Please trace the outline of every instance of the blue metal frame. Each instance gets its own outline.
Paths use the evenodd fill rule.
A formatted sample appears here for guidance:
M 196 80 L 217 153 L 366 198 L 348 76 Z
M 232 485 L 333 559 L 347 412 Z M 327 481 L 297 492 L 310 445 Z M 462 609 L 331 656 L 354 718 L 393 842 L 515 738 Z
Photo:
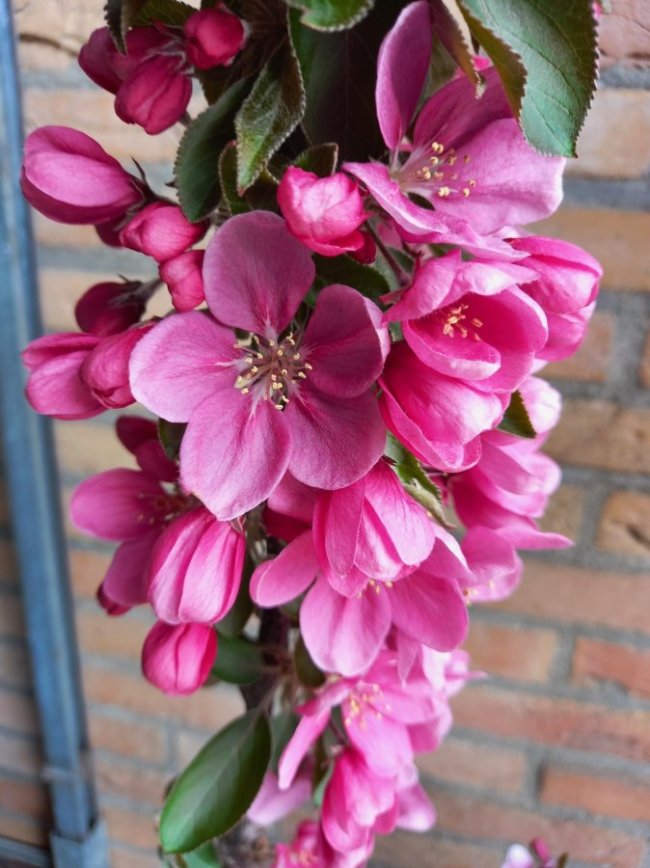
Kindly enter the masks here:
M 98 819 L 93 777 L 88 761 L 88 741 L 59 501 L 59 489 L 50 422 L 32 412 L 23 398 L 24 374 L 19 355 L 21 348 L 41 333 L 33 240 L 29 214 L 18 185 L 22 148 L 22 120 L 10 0 L 0 0 L 0 406 L 13 529 L 19 561 L 36 697 L 39 710 L 46 767 L 43 772 L 50 791 L 55 827 L 51 837 L 53 862 L 61 868 L 104 868 L 109 865 L 104 827 Z

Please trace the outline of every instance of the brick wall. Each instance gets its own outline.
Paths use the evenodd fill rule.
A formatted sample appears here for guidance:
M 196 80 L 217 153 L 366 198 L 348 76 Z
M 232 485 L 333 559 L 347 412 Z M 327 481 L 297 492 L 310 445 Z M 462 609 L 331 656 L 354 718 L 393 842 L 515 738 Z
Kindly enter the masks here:
M 580 243 L 602 260 L 606 273 L 603 295 L 586 344 L 573 360 L 546 369 L 566 397 L 566 413 L 548 448 L 565 467 L 565 484 L 554 500 L 545 526 L 570 534 L 578 542 L 572 551 L 529 559 L 526 580 L 511 600 L 475 611 L 469 646 L 476 667 L 490 672 L 491 680 L 468 687 L 455 701 L 456 730 L 438 754 L 422 760 L 422 770 L 439 812 L 433 837 L 396 835 L 379 847 L 376 863 L 395 868 L 494 868 L 509 842 L 544 835 L 556 849 L 569 849 L 577 865 L 650 866 L 645 850 L 650 826 L 650 336 L 644 316 L 650 296 L 650 190 L 650 8 L 646 0 L 613 0 L 614 14 L 603 19 L 603 81 L 580 144 L 581 160 L 569 170 L 565 207 L 539 230 Z M 239 707 L 237 696 L 214 689 L 183 700 L 168 699 L 144 683 L 138 671 L 139 650 L 149 622 L 140 611 L 112 621 L 99 612 L 92 597 L 109 561 L 109 549 L 79 536 L 69 527 L 69 550 L 98 783 L 111 838 L 113 868 L 148 868 L 157 864 L 154 819 L 168 776 L 191 757 L 208 735 Z M 166 180 L 177 139 L 175 131 L 151 138 L 114 121 L 110 97 L 87 84 L 66 52 L 33 41 L 61 34 L 63 45 L 74 50 L 100 18 L 100 0 L 22 0 L 16 7 L 17 27 L 27 38 L 21 49 L 28 126 L 55 122 L 80 126 L 124 161 L 135 156 L 157 180 Z M 36 216 L 42 298 L 48 329 L 73 329 L 73 300 L 90 283 L 120 271 L 131 276 L 150 276 L 140 257 L 99 247 L 93 229 L 56 225 Z M 35 722 L 24 690 L 10 686 L 12 701 L 0 703 L 1 714 L 16 706 L 16 717 L 0 723 L 0 769 L 8 768 L 13 782 L 6 797 L 0 771 L 0 824 L 8 802 L 18 835 L 28 840 L 39 827 L 39 790 L 25 791 L 37 778 L 37 753 L 26 750 Z M 65 500 L 74 484 L 90 473 L 130 462 L 105 419 L 56 425 Z M 21 665 L 1 665 L 20 683 Z M 2 623 L 18 623 L 5 613 Z

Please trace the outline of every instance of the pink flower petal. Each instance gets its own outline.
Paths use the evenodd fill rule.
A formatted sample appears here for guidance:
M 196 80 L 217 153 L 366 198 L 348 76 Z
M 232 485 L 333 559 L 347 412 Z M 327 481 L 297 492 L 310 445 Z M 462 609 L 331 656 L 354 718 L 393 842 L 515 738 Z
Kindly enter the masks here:
M 134 539 L 128 541 L 119 546 L 115 553 L 101 586 L 103 593 L 114 603 L 124 608 L 129 609 L 147 602 L 148 588 L 148 563 L 155 544 L 160 534 L 160 528 L 155 528 Z
M 320 736 L 329 722 L 331 708 L 328 707 L 319 713 L 302 717 L 293 735 L 282 754 L 278 763 L 279 789 L 284 790 L 290 787 L 300 765 L 312 746 Z
M 299 536 L 291 542 L 275 557 L 258 566 L 254 572 L 251 580 L 250 595 L 254 602 L 261 606 L 268 608 L 284 604 L 294 599 L 307 589 L 318 573 L 318 567 L 313 546 L 311 529 Z
M 137 539 L 157 520 L 156 503 L 167 495 L 159 482 L 141 471 L 128 469 L 113 469 L 91 477 L 80 484 L 74 492 L 70 507 L 72 519 L 76 526 L 86 532 L 104 539 L 121 541 Z
M 466 635 L 468 626 L 468 618 L 466 606 L 455 582 L 446 578 L 441 578 L 429 572 L 427 567 L 423 566 L 415 573 L 395 583 L 394 587 L 386 593 L 392 608 L 392 619 L 396 626 L 410 637 L 440 651 L 452 650 L 462 643 Z

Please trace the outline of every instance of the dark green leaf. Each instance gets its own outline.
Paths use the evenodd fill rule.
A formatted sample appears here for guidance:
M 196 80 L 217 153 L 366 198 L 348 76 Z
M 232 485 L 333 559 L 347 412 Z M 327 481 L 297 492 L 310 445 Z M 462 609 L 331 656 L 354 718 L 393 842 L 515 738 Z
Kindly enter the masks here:
M 222 196 L 222 208 L 231 216 L 253 210 L 262 210 L 277 211 L 277 183 L 265 169 L 258 179 L 241 197 L 237 188 L 237 166 L 236 145 L 232 141 L 222 152 L 219 163 L 219 172 Z
M 472 33 L 492 59 L 502 79 L 508 98 L 529 142 L 542 153 L 575 156 L 575 144 L 594 91 L 597 67 L 597 45 L 596 26 L 592 0 L 457 0 Z
M 386 454 L 393 461 L 393 468 L 397 474 L 405 490 L 417 501 L 441 524 L 446 527 L 450 526 L 444 514 L 441 494 L 438 488 L 429 477 L 419 462 L 401 442 L 390 433 L 388 437 Z
M 476 69 L 474 63 L 474 55 L 458 22 L 451 13 L 443 0 L 430 0 L 430 8 L 434 32 L 446 50 L 455 62 L 475 87 L 477 96 L 482 94 L 485 84 L 484 79 Z
M 532 438 L 536 436 L 536 432 L 533 426 L 526 408 L 520 391 L 515 391 L 512 395 L 509 405 L 499 426 L 499 430 L 525 438 Z
M 158 422 L 158 436 L 165 453 L 170 460 L 174 460 L 178 458 L 181 442 L 187 425 L 183 423 L 173 423 L 160 418 Z
M 238 177 L 238 188 L 241 194 L 258 179 L 270 159 L 299 123 L 305 110 L 305 94 L 298 61 L 290 45 L 286 44 L 280 47 L 263 69 L 236 117 Z
M 197 849 L 178 857 L 177 864 L 183 868 L 220 868 L 221 864 L 217 855 L 214 845 L 211 841 L 207 841 Z
M 182 26 L 190 16 L 192 14 L 197 11 L 196 8 L 179 0 L 147 0 L 139 13 L 135 22 L 136 25 L 141 26 L 149 25 L 158 22 L 173 26 Z
M 333 141 L 339 143 L 341 160 L 365 160 L 383 155 L 385 148 L 376 117 L 375 100 L 376 66 L 379 46 L 401 10 L 407 4 L 405 0 L 380 0 L 361 23 L 349 30 L 337 33 L 323 33 L 304 27 L 300 22 L 300 14 L 294 10 L 290 16 L 290 27 L 293 44 L 300 62 L 307 98 L 307 106 L 303 120 L 303 129 L 311 144 L 320 144 Z
M 272 741 L 273 746 L 270 766 L 273 771 L 277 773 L 278 763 L 283 752 L 295 731 L 300 719 L 293 711 L 283 711 L 271 719 Z
M 271 751 L 271 735 L 267 718 L 256 711 L 251 711 L 231 723 L 208 742 L 175 782 L 165 802 L 160 821 L 160 833 L 163 849 L 167 852 L 189 852 L 209 840 L 223 834 L 235 824 L 252 803 L 260 787 L 270 759 Z
M 250 684 L 258 678 L 265 667 L 264 657 L 260 648 L 243 637 L 233 637 L 220 633 L 218 639 L 218 646 L 217 657 L 212 672 L 219 679 L 226 682 L 239 685 Z
M 326 177 L 334 173 L 336 170 L 338 159 L 338 147 L 336 143 L 325 143 L 313 146 L 304 151 L 294 160 L 293 165 L 299 168 L 312 173 L 320 177 Z
M 335 257 L 326 257 L 315 254 L 314 259 L 318 275 L 324 280 L 325 284 L 339 283 L 353 287 L 367 297 L 374 299 L 391 291 L 390 287 L 384 276 L 375 268 L 359 263 L 351 257 L 346 255 Z
M 180 204 L 188 219 L 195 222 L 204 218 L 218 205 L 220 194 L 218 163 L 220 154 L 227 142 L 234 137 L 234 119 L 248 88 L 248 81 L 242 80 L 232 86 L 212 105 L 192 122 L 182 138 L 175 165 L 175 174 Z
M 310 655 L 301 636 L 299 638 L 294 651 L 294 661 L 296 673 L 303 684 L 309 687 L 319 687 L 325 682 L 325 676 L 321 670 L 317 667 Z
M 340 30 L 349 28 L 361 21 L 374 5 L 374 0 L 286 0 L 289 5 L 302 10 L 301 22 L 306 26 L 319 30 Z
M 134 25 L 141 10 L 147 0 L 107 0 L 104 9 L 104 18 L 117 47 L 121 52 L 125 53 L 126 49 L 124 39 L 128 29 Z

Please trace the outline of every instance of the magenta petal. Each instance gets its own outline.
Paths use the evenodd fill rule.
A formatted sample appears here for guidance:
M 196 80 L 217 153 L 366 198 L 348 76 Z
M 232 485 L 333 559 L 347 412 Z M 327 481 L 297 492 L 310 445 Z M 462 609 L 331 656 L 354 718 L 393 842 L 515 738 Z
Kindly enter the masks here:
M 430 647 L 440 651 L 447 651 L 456 648 L 465 638 L 468 626 L 467 609 L 456 583 L 452 580 L 435 576 L 421 567 L 417 572 L 397 582 L 387 595 L 391 604 L 393 621 L 398 628 L 412 638 Z
M 314 661 L 323 671 L 340 673 L 347 676 L 360 674 L 373 663 L 390 628 L 391 609 L 387 594 L 375 594 L 372 590 L 362 593 L 360 597 L 346 598 L 332 589 L 326 579 L 320 578 L 308 593 L 300 609 L 300 625 L 305 643 Z
M 356 481 L 368 471 L 382 456 L 385 444 L 385 430 L 374 394 L 367 392 L 355 398 L 332 398 L 307 387 L 302 389 L 297 399 L 290 404 L 285 414 L 288 418 L 294 442 L 300 445 L 292 453 L 289 469 L 296 478 L 308 485 L 325 489 L 337 489 Z
M 312 746 L 323 732 L 329 721 L 330 715 L 329 706 L 319 713 L 312 715 L 304 716 L 300 721 L 292 737 L 280 758 L 278 766 L 279 786 L 281 790 L 287 789 L 291 784 L 301 763 Z
M 426 0 L 418 0 L 404 9 L 382 43 L 378 57 L 376 96 L 377 114 L 384 141 L 391 150 L 396 149 L 407 130 L 416 107 L 428 72 L 432 46 L 432 27 L 429 6 Z
M 113 469 L 91 477 L 80 484 L 73 494 L 70 509 L 73 522 L 81 530 L 104 539 L 122 541 L 136 539 L 149 529 L 156 516 L 156 502 L 166 493 L 157 480 L 138 470 L 124 469 Z
M 413 760 L 413 753 L 406 727 L 373 708 L 362 709 L 360 713 L 346 716 L 347 708 L 344 704 L 344 718 L 347 733 L 351 743 L 363 756 L 368 765 L 380 775 L 394 775 L 399 773 L 403 767 Z
M 515 552 L 513 544 L 504 539 L 500 534 L 487 528 L 478 526 L 469 529 L 462 543 L 462 548 L 473 574 L 473 580 L 470 586 L 471 600 L 486 601 L 500 600 L 509 596 L 518 585 L 522 572 L 522 562 Z
M 101 586 L 102 591 L 114 603 L 126 608 L 130 608 L 147 602 L 148 590 L 148 563 L 154 546 L 160 534 L 160 528 L 155 528 L 139 537 L 128 541 L 119 546 L 115 553 Z
M 270 401 L 260 400 L 255 406 L 252 396 L 243 394 L 232 386 L 204 401 L 193 413 L 182 442 L 180 458 L 181 482 L 187 491 L 194 494 L 221 520 L 231 520 L 258 505 L 267 498 L 286 472 L 291 454 L 292 438 L 285 412 L 279 412 Z
M 257 211 L 236 216 L 227 221 L 211 240 L 206 251 L 203 268 L 205 296 L 211 311 L 220 322 L 264 336 L 275 337 L 287 326 L 310 287 L 316 272 L 309 250 L 290 234 L 283 219 L 271 212 Z
M 341 285 L 333 285 L 325 288 L 319 295 L 314 312 L 307 327 L 302 348 L 314 370 L 309 373 L 310 384 L 324 393 L 338 397 L 353 397 L 367 390 L 380 374 L 383 365 L 382 344 L 368 307 L 371 303 L 354 289 Z
M 316 505 L 313 522 L 314 538 L 317 543 L 317 549 L 323 570 L 331 571 L 341 576 L 345 575 L 353 568 L 364 499 L 365 483 L 363 479 L 352 485 L 336 491 L 322 494 Z
M 258 566 L 251 577 L 250 596 L 256 604 L 268 608 L 284 604 L 294 599 L 307 589 L 318 573 L 318 567 L 313 546 L 311 529 L 299 536 L 291 542 L 275 557 Z
M 217 647 L 217 633 L 210 627 L 199 624 L 185 624 L 172 626 L 159 621 L 152 628 L 146 638 L 142 652 L 142 668 L 144 676 L 153 684 L 168 694 L 177 695 L 185 695 L 196 691 L 206 680 L 214 663 Z
M 161 321 L 140 341 L 131 355 L 130 366 L 131 387 L 135 398 L 150 410 L 168 421 L 186 423 L 200 402 L 225 388 L 234 393 L 235 368 L 230 365 L 237 355 L 233 347 L 234 337 L 232 331 L 216 323 L 208 316 L 195 311 L 171 316 Z

